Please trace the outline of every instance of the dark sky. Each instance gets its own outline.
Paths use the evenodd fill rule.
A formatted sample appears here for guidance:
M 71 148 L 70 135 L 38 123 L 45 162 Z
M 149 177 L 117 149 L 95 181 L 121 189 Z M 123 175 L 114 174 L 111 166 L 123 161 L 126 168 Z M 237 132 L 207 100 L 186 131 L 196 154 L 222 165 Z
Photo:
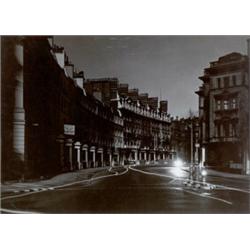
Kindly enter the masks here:
M 173 116 L 186 116 L 190 108 L 195 111 L 198 109 L 198 98 L 194 92 L 201 85 L 201 81 L 197 78 L 203 73 L 203 69 L 208 66 L 210 61 L 214 61 L 219 57 L 232 52 L 238 52 L 246 54 L 247 48 L 246 36 L 57 36 L 55 39 L 56 44 L 64 46 L 69 58 L 78 70 L 84 70 L 86 78 L 111 77 L 118 77 L 121 83 L 128 83 L 131 88 L 136 87 L 141 93 L 147 92 L 152 96 L 157 96 L 169 100 L 169 113 Z

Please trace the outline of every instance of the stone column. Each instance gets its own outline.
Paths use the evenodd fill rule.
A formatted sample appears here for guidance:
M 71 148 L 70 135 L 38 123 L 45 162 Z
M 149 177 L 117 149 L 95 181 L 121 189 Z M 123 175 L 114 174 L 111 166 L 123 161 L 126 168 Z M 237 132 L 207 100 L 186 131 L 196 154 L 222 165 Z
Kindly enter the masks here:
M 103 167 L 103 149 L 101 148 L 99 148 L 98 151 L 99 154 L 102 154 L 100 155 L 101 161 L 101 167 Z
M 63 135 L 59 135 L 57 139 L 58 144 L 59 142 L 59 147 L 60 147 L 59 149 L 60 165 L 62 171 L 64 167 L 64 137 Z
M 25 147 L 25 118 L 24 103 L 23 96 L 24 82 L 23 73 L 24 55 L 23 51 L 24 51 L 23 45 L 21 39 L 17 39 L 17 40 L 14 46 L 14 54 L 16 62 L 18 65 L 17 70 L 15 73 L 15 97 L 14 103 L 13 126 L 13 149 L 14 151 L 18 156 L 21 161 L 24 161 Z
M 250 175 L 250 131 L 248 131 L 248 137 L 245 143 L 245 148 L 242 150 L 246 151 L 242 154 L 245 155 L 246 155 L 246 159 L 244 163 L 242 164 L 244 164 L 243 169 L 244 167 L 244 174 Z M 247 83 L 248 87 L 248 107 L 246 109 L 249 113 L 250 111 L 250 39 L 247 40 L 248 48 L 248 73 L 248 79 Z M 248 130 L 250 130 L 250 114 L 248 117 L 248 123 L 247 121 L 248 126 Z
M 73 170 L 72 159 L 72 148 L 73 140 L 71 139 L 67 139 L 66 146 L 67 148 L 68 146 L 68 150 L 69 156 L 68 154 L 69 163 L 68 161 L 69 165 L 69 170 L 71 171 Z
M 109 158 L 110 166 L 113 167 L 112 156 L 112 152 L 110 150 L 109 154 Z
M 147 161 L 147 154 L 145 150 L 144 155 L 144 160 Z
M 96 167 L 96 152 L 95 151 L 91 151 L 93 152 L 93 166 Z
M 88 150 L 89 149 L 85 150 L 85 159 L 86 163 L 86 167 L 87 169 L 89 165 L 88 162 Z
M 93 155 L 92 156 L 93 167 L 95 168 L 96 166 L 96 155 L 95 148 L 93 145 L 90 150 L 90 153 L 91 151 Z
M 84 151 L 85 157 L 84 156 L 85 160 L 85 165 L 86 163 L 85 167 L 88 168 L 88 145 L 86 144 L 85 143 L 82 147 L 82 151 Z
M 206 153 L 205 148 L 206 147 L 202 147 L 201 150 L 201 167 L 204 167 L 205 157 L 205 151 Z
M 139 150 L 138 154 L 139 152 L 139 161 L 141 161 L 141 152 Z
M 135 160 L 137 163 L 138 159 L 138 154 L 137 156 L 138 152 L 136 149 L 134 152 L 135 156 Z
M 117 160 L 118 166 L 120 163 L 120 154 L 121 153 L 117 152 Z
M 125 156 L 124 152 L 121 152 L 121 165 L 124 166 Z
M 81 168 L 81 160 L 80 153 L 81 143 L 80 142 L 76 142 L 75 144 L 75 148 L 77 151 L 77 167 L 79 171 Z
M 156 161 L 156 152 L 154 150 L 153 155 L 153 160 Z

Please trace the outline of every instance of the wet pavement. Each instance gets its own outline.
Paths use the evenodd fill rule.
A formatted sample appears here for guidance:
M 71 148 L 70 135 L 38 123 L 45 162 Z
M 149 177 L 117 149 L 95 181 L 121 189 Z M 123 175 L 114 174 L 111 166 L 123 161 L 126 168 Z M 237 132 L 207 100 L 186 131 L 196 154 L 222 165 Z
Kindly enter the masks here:
M 168 166 L 142 167 L 131 167 L 116 175 L 109 176 L 106 178 L 95 178 L 77 184 L 45 191 L 16 196 L 11 198 L 6 197 L 2 199 L 2 204 L 3 212 L 10 212 L 61 213 L 158 213 L 196 214 L 219 213 L 250 213 L 250 183 L 249 178 L 231 178 L 222 175 L 218 176 L 212 175 L 207 175 L 206 182 L 215 185 L 215 188 L 210 189 L 201 182 L 194 183 L 188 186 L 187 182 L 189 173 L 184 169 Z

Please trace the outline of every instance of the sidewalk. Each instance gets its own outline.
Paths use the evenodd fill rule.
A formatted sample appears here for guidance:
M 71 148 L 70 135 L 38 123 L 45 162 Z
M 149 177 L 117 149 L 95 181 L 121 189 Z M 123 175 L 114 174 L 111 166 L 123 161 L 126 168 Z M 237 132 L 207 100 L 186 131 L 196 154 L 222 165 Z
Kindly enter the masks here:
M 212 176 L 216 176 L 230 178 L 234 178 L 238 179 L 249 180 L 250 182 L 250 176 L 248 175 L 236 174 L 232 173 L 228 173 L 215 170 L 210 169 L 206 169 L 206 170 L 208 174 L 208 175 Z
M 29 192 L 43 190 L 51 190 L 56 187 L 59 186 L 68 184 L 76 182 L 90 179 L 94 177 L 98 177 L 108 175 L 114 175 L 116 172 L 119 173 L 125 170 L 124 169 L 123 167 L 113 167 L 112 169 L 109 167 L 103 167 L 101 168 L 93 168 L 85 169 L 73 172 L 71 172 L 60 174 L 51 178 L 51 179 L 35 181 L 31 182 L 6 182 L 5 184 L 1 184 L 1 194 L 3 195 L 24 192 Z
M 208 168 L 205 168 L 206 172 L 207 170 L 207 175 L 210 176 L 215 176 L 229 178 L 239 179 L 246 180 L 250 181 L 250 175 L 246 175 L 238 174 L 223 172 L 221 171 Z M 189 172 L 189 167 L 182 167 L 183 170 Z

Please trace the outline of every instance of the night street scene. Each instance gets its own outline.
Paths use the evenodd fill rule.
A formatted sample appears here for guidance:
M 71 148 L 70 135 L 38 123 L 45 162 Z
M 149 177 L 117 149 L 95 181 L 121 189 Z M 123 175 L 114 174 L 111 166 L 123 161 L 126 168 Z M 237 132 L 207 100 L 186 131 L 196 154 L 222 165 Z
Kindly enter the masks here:
M 250 106 L 250 41 L 248 36 L 1 36 L 1 213 L 8 214 L 40 213 L 53 214 L 250 214 L 250 134 L 249 130 L 250 118 L 249 114 Z

